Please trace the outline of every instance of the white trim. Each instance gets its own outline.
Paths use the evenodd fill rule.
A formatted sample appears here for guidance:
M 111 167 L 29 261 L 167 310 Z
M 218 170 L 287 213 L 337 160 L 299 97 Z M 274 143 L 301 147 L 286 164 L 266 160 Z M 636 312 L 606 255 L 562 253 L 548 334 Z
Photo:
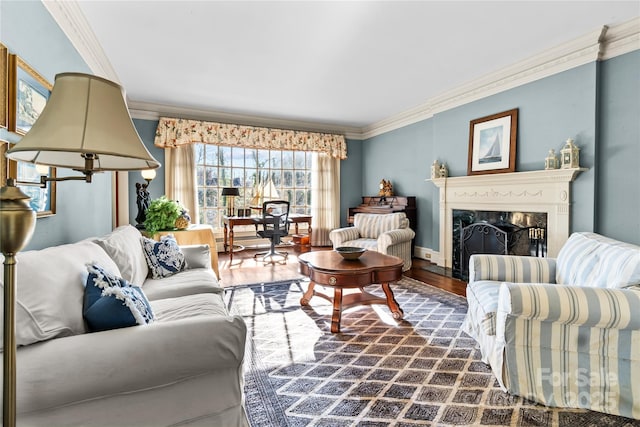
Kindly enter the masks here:
M 119 83 L 120 81 L 114 69 L 82 12 L 77 1 L 59 0 L 49 0 L 41 2 L 49 12 L 92 71 L 94 73 L 102 77 Z
M 500 70 L 469 82 L 433 98 L 418 106 L 362 128 L 279 119 L 182 108 L 171 106 L 130 101 L 132 115 L 136 118 L 154 120 L 161 116 L 210 120 L 249 125 L 344 134 L 349 139 L 363 140 L 430 118 L 435 114 L 522 85 L 595 61 L 610 58 L 640 49 L 640 16 L 609 28 L 605 26 L 590 33 Z M 81 11 L 76 0 L 50 0 L 42 2 L 94 73 L 118 82 L 116 73 Z

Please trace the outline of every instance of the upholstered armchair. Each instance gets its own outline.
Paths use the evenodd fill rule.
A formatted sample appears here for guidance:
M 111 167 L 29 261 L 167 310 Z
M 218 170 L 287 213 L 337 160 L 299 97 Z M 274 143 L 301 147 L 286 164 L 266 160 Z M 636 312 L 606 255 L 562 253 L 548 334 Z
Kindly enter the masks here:
M 344 246 L 360 247 L 386 254 L 396 256 L 404 260 L 403 272 L 409 270 L 412 264 L 411 249 L 412 240 L 415 236 L 415 232 L 409 228 L 409 221 L 404 212 L 387 214 L 369 214 L 359 213 L 354 215 L 354 226 L 336 229 L 331 231 L 329 236 L 334 248 Z
M 472 255 L 469 264 L 469 283 L 466 290 L 468 312 L 462 329 L 478 342 L 483 362 L 489 364 L 503 390 L 549 406 L 583 408 L 640 420 L 640 311 L 640 247 L 615 240 L 593 233 L 573 233 L 555 258 L 545 258 L 499 255 Z

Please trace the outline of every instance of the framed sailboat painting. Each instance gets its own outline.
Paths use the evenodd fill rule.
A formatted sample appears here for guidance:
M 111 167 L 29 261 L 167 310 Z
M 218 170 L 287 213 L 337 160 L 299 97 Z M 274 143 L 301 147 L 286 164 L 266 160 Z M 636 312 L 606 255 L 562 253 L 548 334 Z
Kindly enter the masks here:
M 516 147 L 518 108 L 473 120 L 470 123 L 468 167 L 468 175 L 472 175 L 511 172 L 515 172 Z

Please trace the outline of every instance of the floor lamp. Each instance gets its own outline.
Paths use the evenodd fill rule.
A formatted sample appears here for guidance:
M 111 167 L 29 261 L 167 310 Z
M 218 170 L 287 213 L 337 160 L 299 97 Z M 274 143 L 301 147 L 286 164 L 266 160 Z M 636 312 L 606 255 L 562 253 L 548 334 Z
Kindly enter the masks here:
M 151 156 L 141 140 L 132 122 L 125 99 L 125 92 L 120 85 L 96 76 L 78 73 L 63 73 L 56 76 L 51 95 L 43 111 L 30 130 L 14 147 L 7 151 L 6 157 L 12 160 L 71 169 L 81 172 L 82 176 L 54 177 L 41 176 L 39 186 L 45 187 L 49 181 L 81 180 L 90 183 L 93 174 L 98 172 L 154 169 L 160 166 L 159 162 Z M 4 256 L 4 304 L 3 427 L 13 427 L 16 423 L 16 348 L 15 325 L 16 280 L 16 254 L 28 243 L 35 228 L 36 216 L 28 203 L 29 198 L 15 185 L 34 185 L 34 183 L 24 183 L 10 178 L 0 192 L 0 249 Z

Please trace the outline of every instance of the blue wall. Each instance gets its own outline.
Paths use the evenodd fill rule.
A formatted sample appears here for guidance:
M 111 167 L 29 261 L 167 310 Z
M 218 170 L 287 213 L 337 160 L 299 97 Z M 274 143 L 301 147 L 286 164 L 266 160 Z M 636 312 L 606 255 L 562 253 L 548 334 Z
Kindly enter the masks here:
M 78 72 L 91 73 L 88 67 L 40 1 L 4 1 L 0 2 L 0 39 L 10 52 L 18 55 L 50 82 L 54 83 L 55 75 L 62 72 Z M 95 174 L 92 184 L 71 181 L 57 184 L 57 213 L 53 217 L 38 218 L 34 235 L 26 249 L 35 249 L 79 240 L 91 236 L 100 235 L 112 230 L 112 204 L 111 173 Z M 0 129 L 0 139 L 16 143 L 20 137 Z M 66 169 L 58 169 L 58 176 L 77 175 L 77 173 Z
M 636 51 L 613 58 L 601 64 L 599 130 L 597 182 L 596 227 L 597 231 L 605 235 L 640 245 L 640 51 Z

